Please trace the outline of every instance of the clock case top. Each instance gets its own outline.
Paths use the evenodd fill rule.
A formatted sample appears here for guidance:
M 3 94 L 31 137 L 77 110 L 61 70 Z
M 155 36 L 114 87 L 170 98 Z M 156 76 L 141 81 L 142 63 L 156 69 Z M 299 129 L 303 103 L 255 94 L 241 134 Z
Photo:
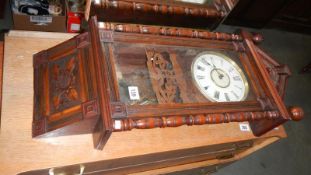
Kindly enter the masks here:
M 130 23 L 152 25 L 175 26 L 179 27 L 206 28 L 213 30 L 223 21 L 233 8 L 236 3 L 236 0 L 207 0 L 197 3 L 193 1 L 188 2 L 185 0 L 114 0 L 98 0 L 87 3 L 87 6 L 85 16 L 98 16 L 99 21 L 112 22 Z
M 54 136 L 72 134 L 93 133 L 94 143 L 95 148 L 102 149 L 113 131 L 124 131 L 134 129 L 145 129 L 159 127 L 175 127 L 183 125 L 194 125 L 249 121 L 254 134 L 258 136 L 289 120 L 300 120 L 304 112 L 298 107 L 286 108 L 282 100 L 285 90 L 286 81 L 290 73 L 288 67 L 278 63 L 259 48 L 253 42 L 260 42 L 260 37 L 244 31 L 238 34 L 215 33 L 202 30 L 129 24 L 97 22 L 96 18 L 92 18 L 89 22 L 89 31 L 79 35 L 52 48 L 40 52 L 34 55 L 34 100 L 33 137 Z M 158 103 L 142 105 L 136 104 L 128 104 L 121 101 L 116 64 L 118 50 L 116 46 L 121 43 L 134 47 L 140 45 L 146 46 L 144 57 L 135 59 L 137 62 L 148 59 L 148 54 L 157 52 L 158 46 L 175 47 L 184 49 L 193 48 L 198 48 L 217 52 L 232 53 L 237 56 L 242 68 L 248 79 L 251 89 L 251 98 L 241 102 L 224 102 L 220 103 L 208 102 L 177 103 L 173 101 L 162 101 L 157 97 Z M 173 62 L 173 74 L 178 75 L 183 73 L 183 69 L 176 67 Z M 135 58 L 135 50 L 129 50 L 128 58 Z M 176 80 L 176 86 L 182 90 L 183 82 Z M 127 59 L 129 65 L 135 65 L 135 60 Z M 156 93 L 158 87 L 152 83 L 152 90 Z M 169 57 L 171 61 L 173 57 Z

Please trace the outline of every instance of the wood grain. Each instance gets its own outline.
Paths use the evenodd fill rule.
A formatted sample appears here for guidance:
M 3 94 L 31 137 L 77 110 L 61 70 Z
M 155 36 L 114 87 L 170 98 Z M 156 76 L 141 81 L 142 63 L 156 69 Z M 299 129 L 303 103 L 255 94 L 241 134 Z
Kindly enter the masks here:
M 8 175 L 31 170 L 62 166 L 81 163 L 148 154 L 181 149 L 198 147 L 237 141 L 248 140 L 257 138 L 250 132 L 241 132 L 238 123 L 221 124 L 190 127 L 184 126 L 177 128 L 172 128 L 145 130 L 134 130 L 130 132 L 117 132 L 112 134 L 103 151 L 93 150 L 93 140 L 91 134 L 68 136 L 54 137 L 42 139 L 32 139 L 31 134 L 31 127 L 33 112 L 33 75 L 32 58 L 33 54 L 53 46 L 70 38 L 73 35 L 62 35 L 59 39 L 50 33 L 35 32 L 40 36 L 47 35 L 52 35 L 49 39 L 45 39 L 36 37 L 24 37 L 11 35 L 5 37 L 5 50 L 3 92 L 2 124 L 0 136 L 0 160 L 1 164 L 0 169 L 0 173 Z M 278 130 L 273 130 L 259 138 L 282 137 L 286 137 L 283 127 L 279 127 Z M 27 36 L 28 32 L 22 32 L 23 36 Z
M 0 41 L 0 129 L 1 127 L 1 118 L 2 102 L 2 96 L 3 80 L 3 69 L 4 53 L 4 42 Z
M 200 4 L 171 0 L 160 0 L 156 1 L 148 0 L 97 0 L 99 1 L 93 1 L 92 5 L 88 1 L 85 13 L 87 15 L 96 16 L 102 21 L 120 22 L 131 23 L 144 24 L 163 25 L 174 26 L 193 27 L 215 29 L 230 11 L 230 3 L 226 3 L 229 1 L 213 1 L 209 3 Z

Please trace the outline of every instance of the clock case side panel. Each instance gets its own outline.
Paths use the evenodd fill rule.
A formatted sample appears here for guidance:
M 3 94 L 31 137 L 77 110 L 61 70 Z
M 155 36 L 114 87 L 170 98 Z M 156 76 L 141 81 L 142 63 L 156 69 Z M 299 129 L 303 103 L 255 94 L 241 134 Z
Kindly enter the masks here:
M 213 30 L 221 23 L 234 7 L 235 2 L 231 0 L 214 0 L 208 4 L 198 4 L 175 1 L 174 0 L 164 1 L 160 0 L 156 2 L 151 0 L 118 0 L 114 1 L 108 0 L 101 0 L 99 1 L 94 1 L 91 3 L 88 11 L 90 12 L 92 16 L 97 16 L 99 21 L 112 22 L 131 23 L 153 25 L 176 26 L 180 27 L 207 28 Z
M 32 129 L 32 136 L 35 137 L 39 136 L 42 137 L 67 135 L 76 134 L 92 133 L 95 125 L 99 117 L 99 113 L 96 82 L 93 78 L 94 74 L 93 54 L 91 50 L 92 46 L 88 31 L 53 47 L 35 54 L 33 59 L 34 73 L 34 111 Z
M 260 136 L 271 130 L 276 127 L 290 120 L 298 121 L 302 119 L 304 114 L 302 109 L 299 107 L 291 107 L 287 108 L 284 103 L 283 98 L 285 91 L 286 82 L 288 77 L 291 73 L 289 69 L 286 65 L 281 65 L 272 58 L 267 54 L 255 45 L 255 43 L 261 42 L 262 38 L 260 35 L 254 36 L 247 32 L 242 30 L 241 33 L 244 39 L 244 43 L 246 50 L 248 54 L 252 60 L 254 67 L 258 72 L 257 76 L 261 81 L 261 85 L 264 89 L 264 93 L 260 100 L 263 107 L 267 110 L 277 110 L 280 115 L 272 120 L 263 119 L 256 121 L 251 121 L 249 122 L 253 132 L 255 136 Z
M 112 105 L 114 98 L 115 90 L 111 82 L 111 75 L 113 75 L 113 72 L 111 72 L 111 66 L 109 62 L 109 53 L 106 53 L 106 50 L 103 51 L 101 41 L 101 37 L 99 33 L 98 26 L 97 18 L 93 16 L 89 22 L 89 29 L 91 37 L 92 45 L 93 45 L 92 50 L 94 54 L 94 58 L 96 77 L 98 91 L 99 97 L 99 106 L 101 111 L 101 115 L 96 124 L 93 133 L 93 140 L 94 148 L 102 150 L 104 146 L 110 137 L 113 130 L 112 115 L 113 105 Z M 103 37 L 106 37 L 107 41 L 113 40 L 113 35 L 110 31 Z M 105 42 L 104 45 L 108 45 Z

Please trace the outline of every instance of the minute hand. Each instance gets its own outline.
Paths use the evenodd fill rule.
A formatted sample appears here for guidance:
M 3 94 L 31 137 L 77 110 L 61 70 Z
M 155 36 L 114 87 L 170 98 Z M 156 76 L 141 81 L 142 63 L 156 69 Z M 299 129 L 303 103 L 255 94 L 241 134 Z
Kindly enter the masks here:
M 222 79 L 224 75 L 221 73 L 220 73 L 218 68 L 214 65 L 213 60 L 212 61 L 212 65 L 214 69 L 215 69 L 218 74 L 219 79 Z

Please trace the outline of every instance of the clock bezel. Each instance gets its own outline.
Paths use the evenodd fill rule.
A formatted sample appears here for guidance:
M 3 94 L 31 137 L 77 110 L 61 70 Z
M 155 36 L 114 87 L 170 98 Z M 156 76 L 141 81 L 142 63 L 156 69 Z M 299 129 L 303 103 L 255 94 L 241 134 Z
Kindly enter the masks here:
M 230 102 L 239 102 L 243 101 L 248 97 L 249 91 L 249 85 L 246 77 L 243 71 L 236 62 L 226 55 L 215 51 L 204 51 L 200 53 L 193 59 L 193 60 L 191 64 L 191 73 L 192 81 L 193 83 L 203 96 L 205 97 L 212 102 L 218 102 L 216 103 L 227 102 L 225 101 L 217 101 L 212 98 L 205 93 L 204 93 L 205 91 L 199 84 L 196 80 L 194 76 L 194 65 L 197 60 L 203 55 L 210 54 L 218 56 L 224 59 L 234 66 L 233 67 L 238 71 L 238 72 L 241 76 L 245 89 L 242 99 L 238 101 L 227 101 Z

